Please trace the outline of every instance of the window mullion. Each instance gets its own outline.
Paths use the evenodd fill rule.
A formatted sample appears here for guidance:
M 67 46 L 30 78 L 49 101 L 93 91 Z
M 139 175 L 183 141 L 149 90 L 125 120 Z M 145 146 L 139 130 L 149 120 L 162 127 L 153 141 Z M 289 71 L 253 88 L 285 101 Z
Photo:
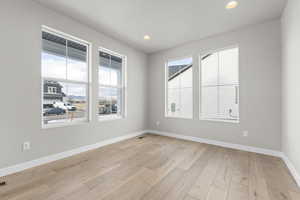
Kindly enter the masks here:
M 219 52 L 217 53 L 218 57 L 218 69 L 217 74 L 218 72 L 217 77 L 217 86 L 218 84 L 217 89 L 217 116 L 220 117 L 220 57 Z
M 179 113 L 180 113 L 181 103 L 181 98 L 180 94 L 181 90 L 180 91 L 181 87 L 181 80 L 179 77 L 179 86 L 175 89 L 177 89 L 178 101 L 179 101 L 178 105 L 178 109 L 177 107 Z
M 91 84 L 88 82 L 81 81 L 71 80 L 63 79 L 48 77 L 44 77 L 41 79 L 46 80 L 61 82 L 69 83 L 80 84 Z
M 117 85 L 102 84 L 99 84 L 100 87 L 107 87 L 114 88 L 121 89 L 124 88 L 120 85 L 115 86 Z
M 66 40 L 66 81 L 68 78 L 68 40 Z

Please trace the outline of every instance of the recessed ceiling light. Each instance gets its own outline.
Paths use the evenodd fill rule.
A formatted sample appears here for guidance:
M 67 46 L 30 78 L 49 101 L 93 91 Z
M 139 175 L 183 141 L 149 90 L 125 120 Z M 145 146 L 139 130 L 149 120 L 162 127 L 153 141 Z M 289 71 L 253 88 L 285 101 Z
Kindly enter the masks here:
M 150 40 L 151 39 L 149 35 L 145 35 L 144 38 L 144 40 Z
M 226 8 L 227 9 L 232 9 L 237 7 L 238 6 L 238 2 L 236 1 L 231 1 L 227 3 Z

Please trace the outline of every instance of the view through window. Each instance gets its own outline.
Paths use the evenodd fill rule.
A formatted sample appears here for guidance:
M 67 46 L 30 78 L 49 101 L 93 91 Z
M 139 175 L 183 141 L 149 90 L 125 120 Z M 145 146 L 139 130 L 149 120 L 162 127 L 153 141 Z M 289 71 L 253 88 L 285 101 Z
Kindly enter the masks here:
M 192 65 L 193 67 L 193 61 L 191 57 L 187 58 L 169 61 L 167 62 L 166 71 L 166 97 L 167 95 L 166 102 L 166 116 L 171 117 L 189 118 L 193 118 L 193 70 Z
M 201 89 L 200 112 L 201 118 L 215 119 L 226 120 L 239 121 L 239 69 L 239 52 L 238 48 L 232 48 L 212 53 L 209 53 L 201 56 Z
M 59 34 L 54 33 L 45 29 L 42 33 L 42 58 L 43 102 L 43 124 L 45 125 L 61 123 L 67 123 L 75 121 L 88 121 L 88 110 L 89 106 L 88 101 L 89 92 L 88 61 L 88 45 L 78 41 L 69 39 Z
M 124 56 L 119 55 L 108 50 L 102 49 L 99 52 L 100 61 L 99 68 L 99 85 L 98 114 L 101 119 L 105 118 L 106 119 L 118 117 L 122 117 L 124 114 L 124 100 L 125 90 L 124 75 L 125 61 Z

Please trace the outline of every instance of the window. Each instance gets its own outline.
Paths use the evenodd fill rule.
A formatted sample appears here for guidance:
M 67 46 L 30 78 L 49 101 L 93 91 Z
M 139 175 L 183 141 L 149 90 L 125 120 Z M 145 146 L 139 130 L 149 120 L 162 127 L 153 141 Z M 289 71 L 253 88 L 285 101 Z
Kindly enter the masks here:
M 166 116 L 168 117 L 189 118 L 193 118 L 193 70 L 192 65 L 193 67 L 193 62 L 191 57 L 187 58 L 181 59 L 176 60 L 168 61 L 166 65 Z
M 48 90 L 48 94 L 57 94 L 57 88 L 55 87 L 50 87 L 49 85 Z
M 98 113 L 99 119 L 111 119 L 120 118 L 124 117 L 125 113 L 125 90 L 126 88 L 125 77 L 126 57 L 105 49 L 100 49 L 99 52 L 100 63 L 99 64 L 99 82 L 98 109 Z
M 47 126 L 54 124 L 63 124 L 81 121 L 89 121 L 89 72 L 89 47 L 88 43 L 82 42 L 60 33 L 55 32 L 46 28 L 44 28 L 42 32 L 42 51 L 41 55 L 42 61 L 42 84 L 43 96 L 42 105 L 43 105 L 42 112 L 43 110 L 42 124 Z
M 239 52 L 238 48 L 232 48 L 212 53 L 205 54 L 200 57 L 201 61 L 201 67 L 200 74 L 201 72 L 200 101 L 200 118 L 222 120 L 239 122 L 239 77 L 238 73 L 239 63 Z

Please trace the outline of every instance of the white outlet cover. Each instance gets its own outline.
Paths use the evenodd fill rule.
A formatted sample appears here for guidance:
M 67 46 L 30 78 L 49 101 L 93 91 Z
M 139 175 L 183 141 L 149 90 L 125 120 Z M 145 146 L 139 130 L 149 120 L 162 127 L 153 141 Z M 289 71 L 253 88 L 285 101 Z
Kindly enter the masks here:
M 243 131 L 243 135 L 244 137 L 248 137 L 248 131 Z
M 157 121 L 156 124 L 158 127 L 160 125 L 160 121 Z
M 30 142 L 24 142 L 23 145 L 23 151 L 29 150 L 31 147 L 31 146 Z

